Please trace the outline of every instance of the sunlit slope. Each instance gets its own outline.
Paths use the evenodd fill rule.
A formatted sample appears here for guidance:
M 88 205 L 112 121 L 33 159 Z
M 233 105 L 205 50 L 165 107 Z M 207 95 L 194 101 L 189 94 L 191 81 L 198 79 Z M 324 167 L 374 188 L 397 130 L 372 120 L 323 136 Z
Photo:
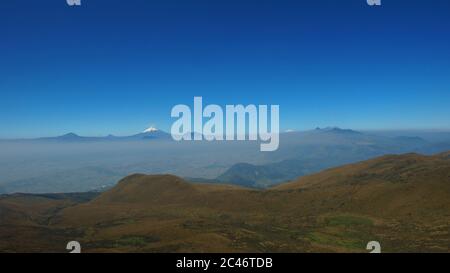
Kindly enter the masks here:
M 418 221 L 422 220 L 427 221 L 431 218 L 437 218 L 450 215 L 450 164 L 449 153 L 432 156 L 423 156 L 416 154 L 396 155 L 384 156 L 379 158 L 328 170 L 312 175 L 301 178 L 293 182 L 280 185 L 271 190 L 290 191 L 300 190 L 312 200 L 322 199 L 324 204 L 338 210 L 343 211 L 366 213 L 374 216 L 397 217 L 414 217 Z

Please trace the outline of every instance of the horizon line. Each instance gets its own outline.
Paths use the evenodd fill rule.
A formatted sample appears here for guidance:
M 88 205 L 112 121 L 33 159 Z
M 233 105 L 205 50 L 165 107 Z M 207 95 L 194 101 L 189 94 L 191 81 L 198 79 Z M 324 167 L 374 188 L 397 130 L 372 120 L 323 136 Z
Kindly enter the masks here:
M 319 129 L 332 129 L 349 130 L 363 132 L 432 132 L 437 133 L 442 132 L 446 132 L 450 133 L 450 128 L 418 128 L 420 127 L 412 128 L 358 128 L 360 129 L 352 128 L 346 128 L 337 126 L 333 126 L 319 127 L 304 129 L 290 129 L 280 130 L 279 134 L 285 134 L 299 132 L 304 132 L 313 131 Z M 110 137 L 126 137 L 133 136 L 138 134 L 147 133 L 142 131 L 126 134 L 117 134 L 112 133 L 104 134 L 98 134 L 88 135 L 90 134 L 77 133 L 74 131 L 68 131 L 70 132 L 56 134 L 52 135 L 32 136 L 27 136 L 5 137 L 0 136 L 0 140 L 31 140 L 47 138 L 54 138 L 61 137 L 72 134 L 79 137 L 103 138 Z M 156 129 L 158 130 L 153 132 L 163 132 L 169 134 L 171 134 L 167 131 L 162 129 Z M 190 133 L 202 134 L 198 132 L 190 132 Z

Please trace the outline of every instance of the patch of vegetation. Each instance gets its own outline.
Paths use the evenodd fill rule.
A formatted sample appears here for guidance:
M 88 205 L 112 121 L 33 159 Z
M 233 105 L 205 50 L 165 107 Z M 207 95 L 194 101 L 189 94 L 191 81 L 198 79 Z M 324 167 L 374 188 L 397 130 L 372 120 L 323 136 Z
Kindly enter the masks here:
M 127 235 L 115 240 L 111 240 L 95 241 L 87 244 L 88 247 L 101 248 L 109 248 L 130 247 L 138 247 L 136 248 L 144 247 L 151 243 L 159 242 L 161 238 L 154 236 L 145 236 Z
M 127 246 L 142 247 L 150 243 L 159 241 L 159 239 L 155 237 L 151 237 L 145 236 L 147 237 L 137 236 L 124 236 L 117 240 L 116 240 L 115 244 L 118 246 Z
M 342 226 L 346 227 L 359 226 L 366 226 L 368 227 L 373 226 L 373 222 L 371 219 L 362 217 L 347 215 L 341 215 L 339 216 L 327 217 L 325 220 L 325 224 L 328 226 Z
M 351 249 L 364 250 L 366 245 L 368 241 L 360 238 L 365 236 L 350 236 L 356 234 L 352 233 L 345 233 L 345 232 L 337 234 L 316 231 L 308 234 L 307 237 L 310 241 L 323 245 L 330 246 L 337 246 L 346 248 Z
M 371 219 L 359 216 L 349 215 L 339 215 L 335 216 L 329 216 L 324 218 L 315 230 L 306 234 L 306 238 L 311 242 L 325 246 L 330 246 L 346 248 L 352 250 L 364 251 L 367 243 L 371 240 L 377 239 L 372 234 L 373 221 Z

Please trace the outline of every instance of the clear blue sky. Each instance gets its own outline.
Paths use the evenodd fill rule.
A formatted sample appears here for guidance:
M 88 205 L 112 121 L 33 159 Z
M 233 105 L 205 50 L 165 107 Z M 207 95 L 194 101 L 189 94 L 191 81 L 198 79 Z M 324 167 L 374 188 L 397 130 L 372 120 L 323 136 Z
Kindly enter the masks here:
M 82 0 L 82 7 L 68 7 L 64 0 L 41 1 L 11 0 L 0 3 L 0 138 L 47 136 L 73 132 L 85 135 L 128 134 L 141 131 L 150 125 L 168 130 L 172 122 L 169 111 L 177 103 L 192 104 L 193 96 L 203 96 L 205 103 L 230 104 L 280 104 L 281 129 L 307 129 L 319 126 L 337 126 L 356 129 L 395 129 L 418 128 L 449 129 L 450 122 L 450 0 L 383 0 L 383 7 L 370 7 L 362 0 L 255 1 L 243 0 L 157 0 Z

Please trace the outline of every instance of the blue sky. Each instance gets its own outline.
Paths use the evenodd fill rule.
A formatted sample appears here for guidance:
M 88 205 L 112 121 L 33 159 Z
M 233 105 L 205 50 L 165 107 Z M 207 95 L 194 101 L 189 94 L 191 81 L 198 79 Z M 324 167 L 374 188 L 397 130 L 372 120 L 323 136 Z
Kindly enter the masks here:
M 356 129 L 410 129 L 415 128 L 450 129 L 450 0 L 383 0 L 383 7 L 370 7 L 362 0 L 255 1 L 243 0 L 160 0 L 156 1 L 142 0 L 119 1 L 115 0 L 82 0 L 82 7 L 68 7 L 64 0 L 38 1 L 15 0 L 2 2 L 0 16 L 0 138 L 47 136 L 73 132 L 84 135 L 129 134 L 141 131 L 151 125 L 168 130 L 172 122 L 170 111 L 175 104 L 192 104 L 193 96 L 203 96 L 204 104 L 280 104 L 281 129 L 308 129 L 320 126 L 337 126 Z

